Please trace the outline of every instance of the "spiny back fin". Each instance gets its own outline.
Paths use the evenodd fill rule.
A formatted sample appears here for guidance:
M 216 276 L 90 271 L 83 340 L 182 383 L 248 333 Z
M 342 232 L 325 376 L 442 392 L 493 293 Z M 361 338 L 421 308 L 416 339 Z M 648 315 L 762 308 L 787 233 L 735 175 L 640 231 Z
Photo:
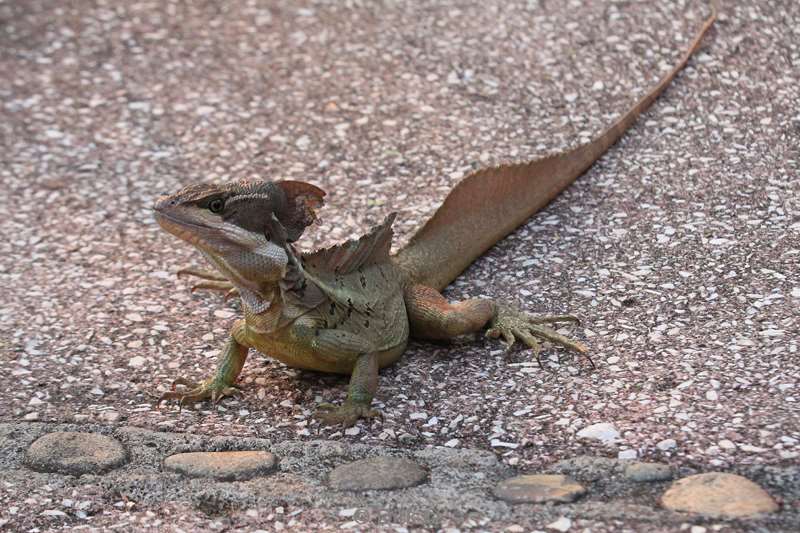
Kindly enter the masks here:
M 305 267 L 319 272 L 324 271 L 345 274 L 356 271 L 358 268 L 374 264 L 388 261 L 393 234 L 392 225 L 396 217 L 396 213 L 390 213 L 382 223 L 374 227 L 367 233 L 360 238 L 347 241 L 329 248 L 322 249 L 303 255 Z

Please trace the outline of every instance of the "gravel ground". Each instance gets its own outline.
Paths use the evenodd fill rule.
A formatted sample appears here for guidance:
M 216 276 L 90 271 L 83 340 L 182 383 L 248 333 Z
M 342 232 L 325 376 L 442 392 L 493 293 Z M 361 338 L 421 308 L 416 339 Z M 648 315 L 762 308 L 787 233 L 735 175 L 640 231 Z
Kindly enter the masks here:
M 0 313 L 0 420 L 122 424 L 163 431 L 285 439 L 330 439 L 419 449 L 437 445 L 494 450 L 504 464 L 529 472 L 581 453 L 633 456 L 706 471 L 795 465 L 800 457 L 800 272 L 800 4 L 794 1 L 727 2 L 698 56 L 633 130 L 567 192 L 474 264 L 446 293 L 452 298 L 484 296 L 513 301 L 539 313 L 574 312 L 584 323 L 570 333 L 588 344 L 597 368 L 552 348 L 543 372 L 525 351 L 506 359 L 498 343 L 484 340 L 452 346 L 412 343 L 401 363 L 382 372 L 377 402 L 386 418 L 345 431 L 320 426 L 311 416 L 317 401 L 343 399 L 345 379 L 293 370 L 253 353 L 241 377 L 245 394 L 214 409 L 153 408 L 152 401 L 177 376 L 205 378 L 239 309 L 213 294 L 194 294 L 172 272 L 201 258 L 155 226 L 150 209 L 154 198 L 190 182 L 254 177 L 310 180 L 330 193 L 321 224 L 308 238 L 308 249 L 354 236 L 396 210 L 398 245 L 403 243 L 465 173 L 474 168 L 554 153 L 594 137 L 673 65 L 709 10 L 704 2 L 405 2 L 105 2 L 0 2 L 0 179 L 6 193 L 0 204 L 0 277 L 4 298 Z M 613 423 L 622 436 L 611 445 L 589 444 L 575 433 L 598 421 Z M 598 518 L 593 527 L 617 527 Z

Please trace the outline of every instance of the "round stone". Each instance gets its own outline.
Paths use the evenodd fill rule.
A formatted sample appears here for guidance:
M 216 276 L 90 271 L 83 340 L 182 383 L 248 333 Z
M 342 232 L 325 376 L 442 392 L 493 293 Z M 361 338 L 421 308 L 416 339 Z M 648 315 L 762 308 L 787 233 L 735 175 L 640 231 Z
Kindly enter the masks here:
M 100 434 L 83 432 L 52 432 L 41 437 L 32 443 L 26 453 L 25 462 L 31 469 L 42 472 L 66 474 L 78 476 L 89 473 L 95 474 L 102 473 L 118 467 L 125 463 L 127 459 L 127 453 L 122 444 L 114 438 Z
M 408 459 L 392 457 L 375 457 L 357 461 L 336 467 L 330 474 L 329 479 L 330 485 L 334 488 L 342 490 L 388 490 L 412 487 L 422 483 L 427 479 L 428 471 L 416 463 Z
M 168 470 L 191 477 L 198 477 L 211 478 L 221 481 L 240 481 L 266 474 L 273 470 L 277 462 L 276 456 L 270 452 L 257 450 L 244 451 L 192 452 L 171 455 L 164 460 L 164 467 Z
M 493 491 L 495 496 L 510 503 L 531 503 L 554 502 L 569 503 L 586 493 L 586 488 L 565 475 L 522 475 L 502 481 L 496 485 Z
M 646 482 L 663 481 L 672 479 L 672 472 L 669 465 L 654 463 L 636 462 L 626 466 L 624 472 L 625 478 L 637 482 Z
M 675 482 L 662 497 L 662 505 L 668 509 L 695 513 L 722 518 L 745 518 L 778 510 L 778 506 L 768 493 L 759 486 L 746 478 L 737 475 L 724 473 L 706 473 L 686 477 Z

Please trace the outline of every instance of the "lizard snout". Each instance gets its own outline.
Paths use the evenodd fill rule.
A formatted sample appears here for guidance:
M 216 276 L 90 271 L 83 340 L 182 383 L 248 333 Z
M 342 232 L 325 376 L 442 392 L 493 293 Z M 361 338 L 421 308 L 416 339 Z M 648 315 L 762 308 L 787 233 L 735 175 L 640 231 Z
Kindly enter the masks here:
M 174 197 L 168 194 L 165 194 L 157 198 L 153 205 L 152 209 L 158 212 L 161 212 L 169 208 L 172 208 L 176 206 L 178 202 Z

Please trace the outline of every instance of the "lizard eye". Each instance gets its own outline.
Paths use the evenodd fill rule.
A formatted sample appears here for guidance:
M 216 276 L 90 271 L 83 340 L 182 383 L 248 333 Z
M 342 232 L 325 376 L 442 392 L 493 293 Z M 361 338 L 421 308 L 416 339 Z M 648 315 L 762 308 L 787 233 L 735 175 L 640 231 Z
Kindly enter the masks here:
M 212 213 L 216 214 L 220 213 L 223 209 L 224 203 L 222 199 L 217 198 L 208 203 L 208 208 Z

